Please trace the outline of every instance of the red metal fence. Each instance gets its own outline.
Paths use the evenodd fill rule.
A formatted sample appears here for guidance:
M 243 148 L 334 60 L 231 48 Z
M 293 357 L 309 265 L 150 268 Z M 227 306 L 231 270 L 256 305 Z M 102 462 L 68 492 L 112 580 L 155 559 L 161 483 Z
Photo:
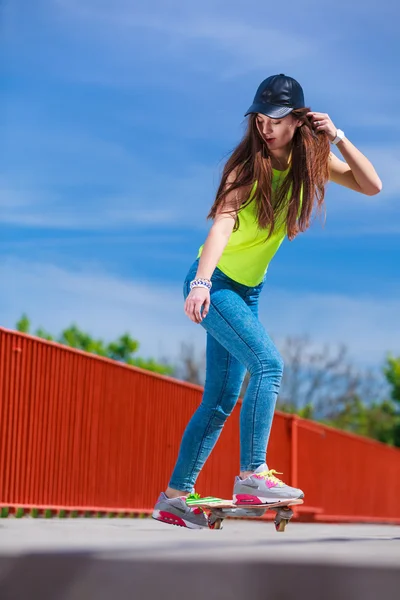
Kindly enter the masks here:
M 13 507 L 24 506 L 83 508 L 93 510 L 150 511 L 160 491 L 165 489 L 176 458 L 182 433 L 191 415 L 201 400 L 201 388 L 15 332 L 0 328 L 0 505 Z M 299 516 L 324 520 L 336 520 L 400 522 L 400 451 L 380 443 L 277 412 L 274 421 L 268 454 L 268 465 L 284 473 L 284 480 L 305 490 L 306 498 Z M 198 480 L 196 490 L 205 495 L 230 496 L 239 461 L 239 403 L 226 424 L 219 441 Z

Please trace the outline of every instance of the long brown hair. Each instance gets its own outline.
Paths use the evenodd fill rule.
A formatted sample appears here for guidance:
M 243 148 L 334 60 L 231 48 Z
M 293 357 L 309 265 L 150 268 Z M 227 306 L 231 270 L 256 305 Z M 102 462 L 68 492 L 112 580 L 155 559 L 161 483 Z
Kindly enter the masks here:
M 241 141 L 226 162 L 214 203 L 207 218 L 214 219 L 219 209 L 225 212 L 224 200 L 230 192 L 237 190 L 235 211 L 238 211 L 234 231 L 239 227 L 239 213 L 253 198 L 257 204 L 257 219 L 259 227 L 263 229 L 270 228 L 266 240 L 272 235 L 278 220 L 283 216 L 286 220 L 287 237 L 291 240 L 299 233 L 309 228 L 315 201 L 318 213 L 322 209 L 325 192 L 325 186 L 329 178 L 329 170 L 328 165 L 330 150 L 329 140 L 325 132 L 315 133 L 307 116 L 310 108 L 303 108 L 292 111 L 293 118 L 303 121 L 297 128 L 292 141 L 291 161 L 288 172 L 274 195 L 272 191 L 272 172 L 271 157 L 268 148 L 259 131 L 257 124 L 257 114 L 250 114 L 247 129 Z M 256 181 L 257 183 L 255 194 L 250 193 Z M 301 202 L 301 191 L 303 187 L 303 197 Z

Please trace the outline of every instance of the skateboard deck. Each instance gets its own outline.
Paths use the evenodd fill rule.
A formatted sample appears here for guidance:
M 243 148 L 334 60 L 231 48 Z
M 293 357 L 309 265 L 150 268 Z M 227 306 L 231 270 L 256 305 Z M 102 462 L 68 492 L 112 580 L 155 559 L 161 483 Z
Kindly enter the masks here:
M 246 508 L 247 510 L 265 508 L 266 510 L 270 508 L 303 504 L 303 499 L 295 499 L 288 501 L 282 501 L 274 503 L 264 504 L 235 504 L 230 500 L 226 500 L 214 497 L 207 497 L 203 498 L 186 500 L 186 503 L 191 506 L 197 506 L 208 509 L 217 508 L 227 508 L 231 509 L 238 508 Z
M 225 517 L 250 517 L 263 516 L 267 510 L 271 509 L 275 511 L 276 515 L 274 520 L 276 531 L 283 532 L 287 524 L 293 516 L 293 510 L 289 507 L 303 504 L 303 499 L 296 499 L 288 501 L 281 501 L 274 503 L 253 505 L 235 504 L 232 501 L 214 497 L 204 497 L 206 498 L 188 499 L 186 502 L 188 506 L 197 506 L 208 512 L 208 524 L 210 529 L 222 529 L 222 523 Z

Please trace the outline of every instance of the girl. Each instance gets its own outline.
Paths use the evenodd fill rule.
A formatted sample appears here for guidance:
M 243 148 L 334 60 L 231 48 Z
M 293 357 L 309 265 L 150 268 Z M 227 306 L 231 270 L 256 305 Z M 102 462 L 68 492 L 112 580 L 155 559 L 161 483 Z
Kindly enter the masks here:
M 250 372 L 250 379 L 240 412 L 240 474 L 235 478 L 232 501 L 260 504 L 304 497 L 302 490 L 285 485 L 266 464 L 266 452 L 283 370 L 282 358 L 258 318 L 258 302 L 269 264 L 286 236 L 291 240 L 309 227 L 314 204 L 319 211 L 323 207 L 325 186 L 329 180 L 369 196 L 381 192 L 382 184 L 372 164 L 335 126 L 327 114 L 312 112 L 305 105 L 303 91 L 299 82 L 281 73 L 262 81 L 246 116 L 250 114 L 246 134 L 226 163 L 215 201 L 208 216 L 214 220 L 207 238 L 189 272 L 184 283 L 185 313 L 194 322 L 202 325 L 207 333 L 207 356 L 206 379 L 202 401 L 184 432 L 178 458 L 167 489 L 160 496 L 154 508 L 153 517 L 162 521 L 192 528 L 208 527 L 203 510 L 186 505 L 186 499 L 194 490 L 195 482 L 238 398 L 246 371 Z M 330 143 L 337 145 L 344 159 L 340 160 L 330 150 Z

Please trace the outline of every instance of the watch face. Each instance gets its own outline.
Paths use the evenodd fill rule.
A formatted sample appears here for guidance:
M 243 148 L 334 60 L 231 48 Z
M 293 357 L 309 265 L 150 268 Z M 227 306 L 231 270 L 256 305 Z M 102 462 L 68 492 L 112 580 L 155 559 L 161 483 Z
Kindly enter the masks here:
M 336 144 L 344 138 L 345 136 L 344 132 L 338 128 L 335 140 L 334 139 L 333 143 Z

